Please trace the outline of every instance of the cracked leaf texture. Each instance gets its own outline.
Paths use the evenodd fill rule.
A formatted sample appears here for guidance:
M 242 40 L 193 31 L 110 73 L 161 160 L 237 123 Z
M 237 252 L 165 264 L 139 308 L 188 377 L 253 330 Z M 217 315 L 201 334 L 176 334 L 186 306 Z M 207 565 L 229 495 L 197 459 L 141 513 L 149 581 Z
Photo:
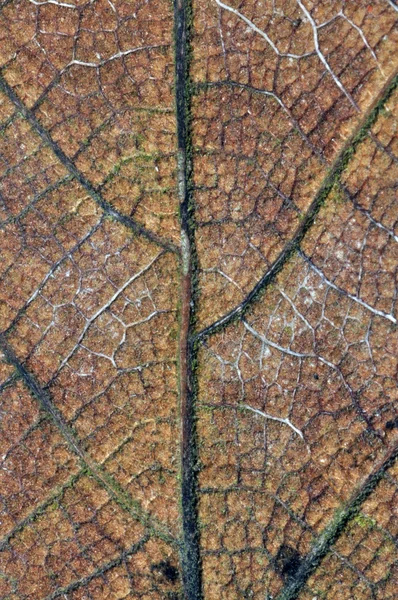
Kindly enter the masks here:
M 394 600 L 398 584 L 397 517 L 398 397 L 397 272 L 398 258 L 398 5 L 393 0 L 126 0 L 0 0 L 0 598 L 7 600 L 293 600 Z

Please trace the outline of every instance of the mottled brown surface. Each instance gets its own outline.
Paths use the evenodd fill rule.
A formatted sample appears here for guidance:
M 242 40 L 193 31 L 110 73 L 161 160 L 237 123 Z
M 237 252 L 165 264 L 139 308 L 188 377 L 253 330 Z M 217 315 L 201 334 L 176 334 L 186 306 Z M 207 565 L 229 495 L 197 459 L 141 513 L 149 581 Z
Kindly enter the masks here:
M 322 180 L 344 144 L 358 124 L 360 112 L 367 109 L 395 66 L 392 56 L 396 50 L 394 27 L 395 16 L 385 2 L 366 3 L 316 2 L 312 15 L 318 25 L 331 19 L 341 10 L 362 32 L 371 48 L 377 48 L 376 60 L 360 39 L 360 33 L 341 17 L 319 30 L 319 46 L 329 53 L 330 68 L 351 99 L 343 94 L 314 51 L 310 22 L 303 23 L 297 1 L 259 3 L 250 1 L 233 5 L 258 27 L 263 28 L 280 52 L 298 55 L 313 52 L 307 60 L 278 56 L 268 43 L 237 16 L 218 7 L 213 0 L 194 2 L 193 81 L 204 88 L 193 100 L 194 181 L 198 188 L 198 221 L 197 244 L 201 259 L 201 300 L 199 308 L 199 320 L 206 325 L 243 300 L 253 284 L 277 257 L 294 232 L 314 197 Z
M 393 600 L 398 583 L 397 527 L 397 356 L 398 175 L 397 6 L 393 0 L 354 0 L 192 1 L 171 3 L 165 0 L 3 0 L 0 4 L 0 598 L 6 600 L 325 600 Z

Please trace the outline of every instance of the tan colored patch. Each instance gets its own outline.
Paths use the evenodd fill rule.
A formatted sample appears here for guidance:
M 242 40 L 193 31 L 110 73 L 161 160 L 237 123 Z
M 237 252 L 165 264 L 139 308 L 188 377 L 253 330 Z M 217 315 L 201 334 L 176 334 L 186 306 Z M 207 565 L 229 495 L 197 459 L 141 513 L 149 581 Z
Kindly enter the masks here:
M 278 0 L 271 2 L 194 0 L 186 51 L 189 69 L 180 80 L 181 55 L 174 54 L 181 7 L 164 0 L 134 2 L 123 0 L 4 0 L 0 10 L 0 88 L 0 144 L 0 341 L 5 354 L 0 356 L 1 597 L 10 600 L 68 597 L 72 600 L 176 600 L 188 594 L 193 547 L 183 546 L 191 535 L 199 534 L 204 600 L 276 599 L 293 582 L 332 523 L 342 519 L 341 509 L 361 490 L 363 501 L 348 525 L 344 524 L 310 579 L 299 583 L 299 600 L 392 600 L 394 594 L 397 466 L 383 472 L 397 444 L 396 225 L 397 93 L 392 93 L 370 127 L 367 116 L 383 95 L 396 69 L 396 13 L 392 1 Z M 225 327 L 207 336 L 191 337 L 241 303 L 307 222 L 310 228 L 265 290 Z M 305 220 L 327 174 L 335 179 L 312 224 Z M 336 161 L 358 127 L 369 127 L 360 144 L 347 150 L 344 172 L 337 177 Z M 158 238 L 178 245 L 184 239 L 183 258 Z M 187 183 L 189 206 L 177 207 Z M 190 255 L 187 230 L 196 238 Z M 197 514 L 192 488 L 197 476 Z M 375 489 L 363 487 L 372 473 Z
M 7 329 L 18 314 L 28 306 L 34 296 L 38 296 L 40 302 L 41 297 L 38 293 L 47 279 L 51 279 L 55 268 L 58 263 L 65 265 L 69 262 L 68 253 L 83 240 L 100 220 L 99 209 L 76 182 L 57 182 L 55 190 L 50 190 L 18 215 L 10 215 L 0 231 L 1 255 L 0 262 L 1 274 L 0 309 L 1 330 Z M 27 340 L 30 344 L 34 340 L 28 335 Z
M 117 5 L 101 0 L 93 5 L 83 2 L 81 6 L 47 2 L 32 4 L 21 22 L 17 6 L 3 8 L 8 20 L 5 30 L 8 34 L 3 61 L 5 78 L 48 131 L 54 141 L 96 187 L 106 186 L 106 196 L 116 208 L 156 232 L 175 241 L 179 239 L 177 215 L 175 168 L 175 127 L 173 86 L 174 78 L 173 51 L 173 26 L 171 6 L 166 2 L 149 2 L 135 8 Z M 142 152 L 150 163 L 131 175 L 125 165 L 138 158 Z M 139 189 L 139 195 L 126 194 L 126 177 L 130 189 Z M 6 194 L 17 183 L 13 178 Z M 25 28 L 24 35 L 18 35 L 21 27 Z
M 198 430 L 202 468 L 199 478 L 202 495 L 198 511 L 202 524 L 202 544 L 205 552 L 226 553 L 239 550 L 254 557 L 253 540 L 257 552 L 266 551 L 275 559 L 282 548 L 288 546 L 303 556 L 309 551 L 314 535 L 325 528 L 339 508 L 370 473 L 396 439 L 394 415 L 393 364 L 389 370 L 387 357 L 396 340 L 393 326 L 341 294 L 329 289 L 301 258 L 292 261 L 246 317 L 244 323 L 232 326 L 208 340 L 200 355 L 199 382 L 200 400 Z M 283 423 L 257 415 L 245 405 L 276 418 L 288 420 Z M 235 573 L 232 585 L 240 585 L 240 572 Z M 375 427 L 379 440 L 370 430 Z
M 1 428 L 0 463 L 0 484 L 2 491 L 2 504 L 0 530 L 2 536 L 6 535 L 44 501 L 47 500 L 52 491 L 66 482 L 78 469 L 76 458 L 71 452 L 61 435 L 50 421 L 39 421 L 39 413 L 36 400 L 26 391 L 20 382 L 5 388 L 0 395 L 0 410 L 3 415 Z
M 99 570 L 142 539 L 144 532 L 143 526 L 134 521 L 93 481 L 86 476 L 77 481 L 73 488 L 67 489 L 60 498 L 50 506 L 21 532 L 16 534 L 3 554 L 3 569 L 6 576 L 14 581 L 16 598 L 30 598 L 45 597 L 58 588 L 66 586 Z
M 385 529 L 386 521 L 382 518 L 380 522 L 378 518 L 384 506 L 389 505 L 389 519 L 394 511 L 394 497 L 396 490 L 394 483 L 389 483 L 391 475 L 387 475 L 387 480 L 382 480 L 370 497 L 364 504 L 363 509 L 352 521 L 336 542 L 331 552 L 322 562 L 316 573 L 310 577 L 307 585 L 308 593 L 304 593 L 299 596 L 300 600 L 304 600 L 310 594 L 317 596 L 346 598 L 352 596 L 360 598 L 369 598 L 392 599 L 395 594 L 397 550 L 394 541 L 394 527 Z
M 193 100 L 193 145 L 195 150 L 193 165 L 199 226 L 196 236 L 201 274 L 201 290 L 199 308 L 199 324 L 206 326 L 239 304 L 270 266 L 293 235 L 333 161 L 358 124 L 360 113 L 371 106 L 376 90 L 381 90 L 394 68 L 394 44 L 392 30 L 395 16 L 385 2 L 373 3 L 371 12 L 357 4 L 342 7 L 340 2 L 316 3 L 311 12 L 326 66 L 314 50 L 313 28 L 309 19 L 296 0 L 266 4 L 247 1 L 238 5 L 226 2 L 223 7 L 212 0 L 204 0 L 194 4 L 194 24 L 192 76 L 195 84 L 209 88 L 195 92 Z M 203 161 L 211 158 L 214 175 L 207 183 L 202 182 Z M 265 32 L 270 42 L 253 30 L 253 26 Z M 237 10 L 248 22 L 224 6 Z M 312 56 L 295 58 L 309 52 Z M 352 106 L 355 102 L 360 108 L 359 112 Z M 277 56 L 286 53 L 293 56 Z

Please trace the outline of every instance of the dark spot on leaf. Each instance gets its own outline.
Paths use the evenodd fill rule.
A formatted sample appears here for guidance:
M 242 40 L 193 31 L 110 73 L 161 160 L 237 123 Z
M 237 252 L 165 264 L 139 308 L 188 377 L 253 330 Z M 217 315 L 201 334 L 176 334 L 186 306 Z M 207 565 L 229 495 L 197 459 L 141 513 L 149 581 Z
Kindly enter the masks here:
M 398 417 L 394 418 L 396 419 L 389 420 L 386 424 L 386 429 L 389 431 L 393 429 L 398 428 Z
M 179 578 L 179 574 L 178 569 L 167 560 L 151 565 L 151 571 L 156 572 L 166 579 L 169 582 L 174 584 Z
M 276 557 L 275 562 L 275 568 L 278 573 L 280 573 L 283 579 L 289 579 L 294 578 L 301 564 L 302 558 L 299 552 L 295 549 L 290 546 L 284 544 L 280 548 Z

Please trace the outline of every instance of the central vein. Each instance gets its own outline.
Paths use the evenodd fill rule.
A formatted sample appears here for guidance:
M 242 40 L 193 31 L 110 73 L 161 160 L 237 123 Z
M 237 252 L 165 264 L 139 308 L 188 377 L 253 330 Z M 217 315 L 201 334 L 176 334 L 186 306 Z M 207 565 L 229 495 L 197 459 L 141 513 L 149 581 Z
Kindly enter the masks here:
M 180 435 L 181 451 L 181 508 L 182 528 L 181 563 L 185 600 L 197 600 L 201 598 L 201 584 L 199 538 L 197 515 L 197 451 L 194 410 L 196 385 L 193 367 L 195 350 L 192 340 L 191 331 L 194 313 L 193 271 L 195 266 L 194 237 L 194 227 L 190 211 L 192 202 L 190 182 L 191 167 L 190 160 L 190 150 L 191 146 L 189 116 L 190 101 L 189 60 L 189 25 L 188 20 L 190 13 L 189 0 L 174 0 L 175 36 L 175 91 L 177 134 L 177 173 L 181 238 L 180 293 L 179 368 L 179 386 L 181 431 Z

